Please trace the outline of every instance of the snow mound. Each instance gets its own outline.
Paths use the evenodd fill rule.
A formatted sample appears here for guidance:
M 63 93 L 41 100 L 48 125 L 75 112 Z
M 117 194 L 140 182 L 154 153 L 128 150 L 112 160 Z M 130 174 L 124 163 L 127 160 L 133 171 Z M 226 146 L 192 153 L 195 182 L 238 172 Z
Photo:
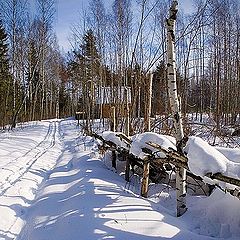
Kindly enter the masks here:
M 132 138 L 132 142 L 133 141 L 130 148 L 130 153 L 131 153 L 139 158 L 143 159 L 147 156 L 146 154 L 142 152 L 142 148 L 146 147 L 153 151 L 157 157 L 165 157 L 165 154 L 158 152 L 156 152 L 156 149 L 151 147 L 145 143 L 149 142 L 153 142 L 160 145 L 161 146 L 166 149 L 171 148 L 175 150 L 176 150 L 176 147 L 174 143 L 174 138 L 170 136 L 163 135 L 151 132 L 147 132 L 140 134 L 136 135 Z
M 240 208 L 239 200 L 228 193 L 225 193 L 219 189 L 215 189 L 213 193 L 209 197 L 203 198 L 189 198 L 189 205 L 190 203 L 189 209 L 183 217 L 184 220 L 189 223 L 190 230 L 197 233 L 201 235 L 210 236 L 223 239 L 240 239 L 236 236 L 239 236 L 240 230 L 239 220 Z
M 118 147 L 127 149 L 128 148 L 127 144 L 123 141 L 121 141 L 120 137 L 117 136 L 117 134 L 122 134 L 121 132 L 105 131 L 102 133 L 102 137 L 107 141 L 110 141 L 116 144 Z
M 218 147 L 214 147 L 225 156 L 229 160 L 236 163 L 240 163 L 240 149 L 238 148 L 234 148 Z
M 240 178 L 240 163 L 231 162 L 229 161 L 227 168 L 227 175 L 234 178 Z
M 219 172 L 224 174 L 227 170 L 227 165 L 229 164 L 229 160 L 221 153 L 216 149 L 205 141 L 198 137 L 191 136 L 188 141 L 184 150 L 187 154 L 190 171 L 196 175 L 203 176 L 210 172 L 214 174 Z

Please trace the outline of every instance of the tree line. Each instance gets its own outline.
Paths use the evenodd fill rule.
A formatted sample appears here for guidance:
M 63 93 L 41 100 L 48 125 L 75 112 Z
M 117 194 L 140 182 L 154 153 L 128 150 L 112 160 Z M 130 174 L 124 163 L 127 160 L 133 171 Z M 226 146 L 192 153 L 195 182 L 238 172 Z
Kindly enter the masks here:
M 54 0 L 37 0 L 37 6 L 34 17 L 28 14 L 29 5 L 28 1 L 12 0 L 3 0 L 1 4 L 2 19 L 0 39 L 1 77 L 0 89 L 1 93 L 1 125 L 14 124 L 18 121 L 25 121 L 56 117 L 63 117 L 71 115 L 76 111 L 85 111 L 87 119 L 99 118 L 104 120 L 104 102 L 102 98 L 110 98 L 109 102 L 115 106 L 117 119 L 121 125 L 121 118 L 126 110 L 126 97 L 119 97 L 119 89 L 123 86 L 131 89 L 131 102 L 129 110 L 132 132 L 141 126 L 136 120 L 146 115 L 148 102 L 149 73 L 153 73 L 152 84 L 152 116 L 170 116 L 167 89 L 166 19 L 171 0 L 114 0 L 109 8 L 102 0 L 90 0 L 87 8 L 81 11 L 80 21 L 73 26 L 71 40 L 72 48 L 64 58 L 59 51 L 53 25 L 56 6 Z M 206 113 L 212 116 L 218 129 L 224 124 L 236 124 L 238 119 L 240 99 L 239 78 L 239 41 L 240 31 L 239 0 L 193 0 L 194 10 L 189 13 L 179 12 L 176 33 L 177 74 L 179 94 L 184 118 L 191 112 L 193 118 L 201 118 Z M 104 93 L 110 89 L 110 93 Z
M 0 58 L 1 62 L 0 91 L 1 98 L 0 105 L 0 124 L 2 128 L 10 126 L 15 127 L 17 122 L 31 121 L 50 118 L 59 117 L 61 107 L 61 101 L 64 101 L 65 84 L 67 80 L 65 72 L 64 59 L 60 52 L 53 26 L 55 17 L 56 8 L 56 4 L 54 0 L 39 0 L 35 1 L 35 8 L 31 5 L 31 1 L 23 0 L 2 0 L 0 4 Z

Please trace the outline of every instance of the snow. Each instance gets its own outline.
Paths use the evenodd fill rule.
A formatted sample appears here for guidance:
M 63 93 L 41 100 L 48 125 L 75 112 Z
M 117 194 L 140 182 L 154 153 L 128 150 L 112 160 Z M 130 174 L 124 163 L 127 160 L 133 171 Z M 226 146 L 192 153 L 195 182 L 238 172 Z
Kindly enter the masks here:
M 0 143 L 0 209 L 1 216 L 0 225 L 0 239 L 6 235 L 9 239 L 14 239 L 24 225 L 24 221 L 22 217 L 25 213 L 27 208 L 35 198 L 35 194 L 40 184 L 47 176 L 49 169 L 53 168 L 56 163 L 58 157 L 61 153 L 61 145 L 59 132 L 60 122 L 58 121 L 46 121 L 38 125 L 31 128 L 27 128 L 22 131 L 16 131 L 9 135 L 7 139 L 2 140 Z
M 121 148 L 123 148 L 128 149 L 128 148 L 127 144 L 123 141 L 121 141 L 120 137 L 116 136 L 121 133 L 119 132 L 105 131 L 102 133 L 102 137 L 107 141 L 110 141 L 114 143 Z
M 35 240 L 71 240 L 82 239 L 86 240 L 111 239 L 151 240 L 156 239 L 195 240 L 223 238 L 234 240 L 239 239 L 240 233 L 239 217 L 240 213 L 240 205 L 238 199 L 219 190 L 215 191 L 210 197 L 198 196 L 187 196 L 188 211 L 180 218 L 175 218 L 175 190 L 160 184 L 150 188 L 150 198 L 146 199 L 139 197 L 140 186 L 131 184 L 127 187 L 123 178 L 106 167 L 97 152 L 97 143 L 90 137 L 82 135 L 81 130 L 73 120 L 54 120 L 42 121 L 35 125 L 16 131 L 0 136 L 0 239 Z M 169 139 L 163 136 L 156 136 L 156 139 L 161 140 L 164 147 L 175 146 Z M 153 136 L 147 134 L 141 139 L 154 141 Z
M 196 175 L 203 176 L 204 176 L 208 173 L 225 173 L 227 170 L 228 159 L 222 154 L 212 146 L 210 145 L 205 141 L 198 137 L 191 136 L 188 141 L 184 150 L 187 154 L 188 160 L 188 164 L 190 171 Z
M 198 137 L 191 136 L 188 141 L 184 150 L 187 154 L 188 160 L 188 164 L 190 171 L 196 175 L 203 177 L 208 173 L 221 173 L 227 176 L 236 178 L 240 178 L 240 163 L 238 158 L 240 155 L 238 149 L 230 149 L 219 147 L 214 147 L 210 145 L 205 141 Z
M 142 148 L 146 147 L 155 152 L 155 155 L 159 157 L 165 157 L 165 154 L 158 152 L 156 152 L 156 149 L 146 144 L 147 142 L 151 142 L 159 144 L 162 147 L 166 149 L 171 148 L 175 150 L 176 150 L 176 147 L 174 143 L 174 138 L 173 138 L 170 136 L 163 135 L 151 132 L 144 132 L 146 133 L 139 134 L 132 137 L 132 141 L 133 141 L 130 148 L 130 153 L 131 153 L 139 158 L 143 159 L 147 156 L 143 151 L 142 153 Z
M 234 148 L 218 147 L 214 147 L 220 152 L 227 158 L 231 161 L 236 163 L 240 163 L 240 149 L 238 148 Z
M 240 208 L 239 199 L 232 197 L 229 193 L 225 193 L 219 189 L 215 189 L 211 196 L 204 198 L 199 198 L 194 200 L 188 201 L 188 206 L 189 208 L 185 215 L 182 217 L 186 222 L 191 221 L 191 225 L 190 230 L 203 235 L 208 235 L 223 239 L 231 239 L 235 235 L 237 240 L 239 237 L 240 229 L 239 220 Z

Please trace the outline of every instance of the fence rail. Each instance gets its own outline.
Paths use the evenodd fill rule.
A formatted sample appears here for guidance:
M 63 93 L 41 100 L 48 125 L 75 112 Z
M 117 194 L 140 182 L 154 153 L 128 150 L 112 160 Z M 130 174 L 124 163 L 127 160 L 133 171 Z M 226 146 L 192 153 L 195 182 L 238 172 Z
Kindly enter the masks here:
M 143 171 L 141 193 L 142 197 L 147 197 L 148 189 L 149 178 L 151 178 L 151 173 L 157 173 L 160 171 L 164 172 L 165 170 L 164 166 L 171 164 L 176 168 L 182 167 L 187 170 L 187 175 L 198 180 L 204 181 L 202 177 L 194 175 L 190 170 L 188 164 L 188 158 L 184 155 L 180 153 L 173 149 L 166 149 L 156 143 L 152 142 L 145 142 L 149 147 L 142 148 L 142 150 L 146 155 L 145 159 L 141 159 L 130 153 L 129 150 L 132 143 L 132 140 L 123 133 L 116 133 L 116 136 L 128 146 L 126 147 L 121 147 L 112 141 L 106 140 L 101 136 L 96 133 L 92 133 L 91 136 L 102 141 L 102 145 L 99 146 L 99 148 L 105 151 L 107 150 L 116 151 L 126 157 L 130 163 L 130 165 L 128 164 L 125 166 L 131 166 L 136 165 L 144 170 Z M 226 191 L 240 199 L 240 184 L 240 180 L 229 176 L 224 175 L 221 173 L 214 173 L 209 172 L 204 176 L 213 180 L 217 180 L 223 182 L 236 186 L 236 188 L 234 189 L 227 188 L 222 190 Z M 152 149 L 156 149 L 156 152 L 164 153 L 165 157 L 157 157 Z M 126 167 L 125 171 L 125 175 L 129 174 L 130 170 Z M 129 179 L 129 176 L 125 177 L 125 179 Z

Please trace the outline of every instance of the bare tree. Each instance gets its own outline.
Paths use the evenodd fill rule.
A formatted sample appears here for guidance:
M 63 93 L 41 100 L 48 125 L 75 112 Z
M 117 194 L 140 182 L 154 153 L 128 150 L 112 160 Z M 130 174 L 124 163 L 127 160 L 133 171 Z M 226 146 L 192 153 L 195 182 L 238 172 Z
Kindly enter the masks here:
M 46 64 L 46 59 L 47 49 L 49 44 L 51 40 L 52 32 L 52 26 L 54 19 L 54 15 L 56 11 L 55 4 L 55 0 L 39 0 L 37 1 L 38 11 L 38 18 L 40 22 L 40 45 L 41 43 L 40 50 L 41 48 L 40 55 L 40 60 L 41 58 L 40 66 L 41 82 L 42 86 L 42 90 L 41 111 L 41 119 L 49 117 L 48 116 L 47 108 L 48 102 L 47 92 L 48 82 L 46 78 L 46 70 L 45 72 Z
M 177 91 L 176 72 L 176 68 L 175 45 L 175 25 L 177 14 L 178 8 L 177 10 L 178 2 L 173 0 L 169 13 L 169 17 L 166 22 L 167 28 L 167 48 L 168 64 L 167 62 L 168 70 L 168 86 L 170 102 L 171 109 L 173 117 L 174 125 L 176 133 L 177 149 L 183 154 L 182 143 L 184 136 L 182 122 L 180 107 Z M 181 216 L 186 210 L 186 198 L 185 200 L 186 194 L 186 170 L 182 168 L 176 167 L 176 180 L 177 202 L 177 216 Z

